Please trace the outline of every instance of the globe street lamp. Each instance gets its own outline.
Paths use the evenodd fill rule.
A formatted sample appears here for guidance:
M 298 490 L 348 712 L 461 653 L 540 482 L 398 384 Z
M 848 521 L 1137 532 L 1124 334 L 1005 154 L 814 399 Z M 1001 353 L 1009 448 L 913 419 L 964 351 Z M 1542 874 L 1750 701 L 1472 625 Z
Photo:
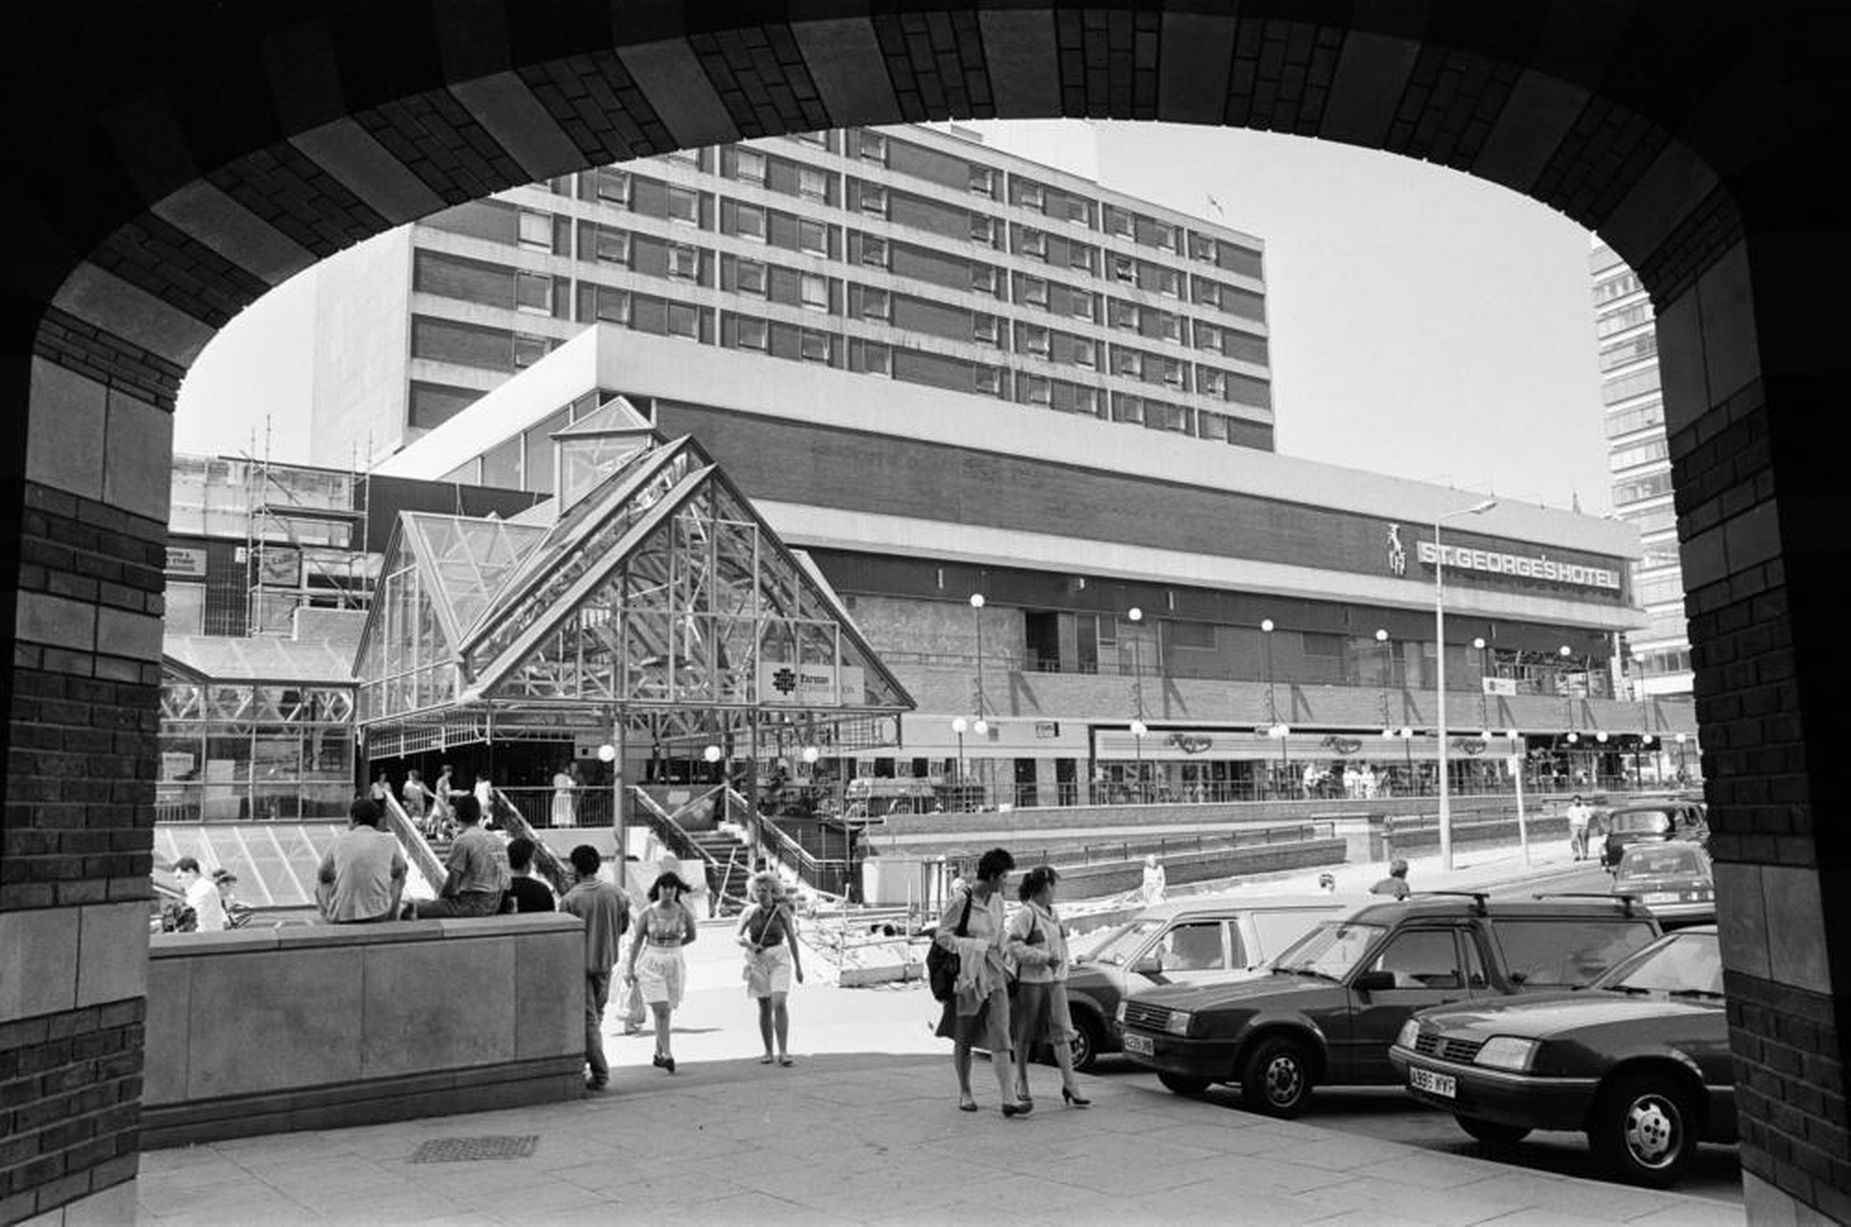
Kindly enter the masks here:
M 1377 629 L 1374 634 L 1375 641 L 1383 648 L 1383 671 L 1381 685 L 1382 720 L 1384 727 L 1384 736 L 1390 736 L 1389 724 L 1390 718 L 1388 699 L 1388 690 L 1392 666 L 1392 661 L 1388 644 L 1389 632 L 1385 629 Z
M 1452 842 L 1448 762 L 1444 634 L 1444 556 L 1440 541 L 1440 525 L 1448 519 L 1482 514 L 1497 506 L 1497 499 L 1486 499 L 1472 506 L 1444 514 L 1434 521 L 1434 535 L 1436 675 L 1436 709 L 1439 794 L 1439 827 L 1442 871 L 1449 873 L 1454 869 Z
M 1267 719 L 1269 724 L 1276 724 L 1278 720 L 1275 697 L 1272 643 L 1271 635 L 1276 624 L 1270 619 L 1265 619 L 1260 623 L 1265 649 L 1265 655 L 1267 690 Z
M 1133 737 L 1136 757 L 1136 776 L 1138 784 L 1138 797 L 1141 804 L 1146 800 L 1146 792 L 1142 766 L 1141 751 L 1142 741 L 1149 731 L 1142 718 L 1131 721 L 1130 730 Z
M 1148 731 L 1143 719 L 1141 659 L 1141 637 L 1139 630 L 1143 616 L 1141 608 L 1134 606 L 1127 611 L 1127 618 L 1133 625 L 1132 639 L 1134 652 L 1134 680 L 1132 688 L 1135 715 L 1131 728 L 1136 748 L 1137 777 L 1140 803 L 1147 799 L 1141 757 L 1141 741 Z

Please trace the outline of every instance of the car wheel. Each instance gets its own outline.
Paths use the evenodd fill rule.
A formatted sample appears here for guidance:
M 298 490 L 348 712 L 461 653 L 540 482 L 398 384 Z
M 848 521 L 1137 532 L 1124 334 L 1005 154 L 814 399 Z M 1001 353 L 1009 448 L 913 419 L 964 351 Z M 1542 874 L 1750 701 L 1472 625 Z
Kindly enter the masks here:
M 1162 1085 L 1176 1094 L 1193 1097 L 1198 1096 L 1205 1092 L 1209 1085 L 1209 1080 L 1161 1071 L 1157 1076 Z
M 1282 1036 L 1262 1040 L 1248 1057 L 1241 1083 L 1244 1101 L 1249 1109 L 1268 1115 L 1285 1118 L 1295 1117 L 1300 1113 L 1313 1088 L 1312 1066 L 1304 1044 Z
M 1071 1018 L 1074 1034 L 1071 1044 L 1071 1061 L 1073 1069 L 1079 1072 L 1090 1072 L 1097 1063 L 1101 1045 L 1101 1029 L 1088 1013 L 1075 1013 Z
M 1519 1143 L 1532 1132 L 1530 1128 L 1498 1123 L 1455 1113 L 1455 1119 L 1460 1128 L 1474 1139 L 1487 1147 L 1507 1147 Z
M 1632 1183 L 1661 1188 L 1672 1185 L 1695 1152 L 1694 1113 L 1687 1091 L 1663 1075 L 1642 1074 L 1623 1079 L 1610 1086 L 1597 1102 L 1587 1135 L 1595 1156 L 1617 1176 Z

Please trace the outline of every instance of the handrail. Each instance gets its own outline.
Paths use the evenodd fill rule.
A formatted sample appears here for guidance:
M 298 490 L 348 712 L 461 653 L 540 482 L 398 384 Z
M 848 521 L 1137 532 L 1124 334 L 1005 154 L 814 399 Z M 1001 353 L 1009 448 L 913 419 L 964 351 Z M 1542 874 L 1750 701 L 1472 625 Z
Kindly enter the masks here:
M 447 870 L 422 832 L 405 812 L 398 798 L 388 792 L 385 807 L 386 818 L 397 840 L 406 851 L 409 859 L 415 863 L 434 893 L 440 893 L 447 877 Z
M 639 785 L 631 785 L 632 798 L 638 803 L 638 811 L 659 837 L 681 859 L 699 859 L 715 869 L 720 869 L 719 861 L 693 840 L 686 830 Z M 676 813 L 685 812 L 688 807 L 683 805 Z
M 517 838 L 525 838 L 534 844 L 534 865 L 547 880 L 557 893 L 563 896 L 572 886 L 575 876 L 567 873 L 563 864 L 549 846 L 537 836 L 532 825 L 521 811 L 500 789 L 490 786 L 491 809 L 496 820 Z

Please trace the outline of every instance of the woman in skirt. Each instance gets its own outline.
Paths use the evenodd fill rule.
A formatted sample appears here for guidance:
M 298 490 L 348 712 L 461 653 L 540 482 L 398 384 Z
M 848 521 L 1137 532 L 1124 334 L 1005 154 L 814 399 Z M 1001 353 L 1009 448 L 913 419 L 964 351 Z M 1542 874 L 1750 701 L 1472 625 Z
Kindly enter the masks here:
M 977 866 L 975 883 L 952 900 L 936 928 L 935 942 L 960 956 L 955 992 L 945 1004 L 936 1035 L 954 1040 L 954 1064 L 960 1091 L 959 1109 L 970 1112 L 979 1110 L 969 1083 L 973 1047 L 989 1050 L 1004 1117 L 1028 1115 L 1031 1105 L 1014 1100 L 1015 1079 L 1009 1022 L 1010 1012 L 1002 949 L 1005 916 L 1002 893 L 1015 862 L 1007 851 L 998 847 L 984 854 Z
M 681 1002 L 685 985 L 685 960 L 680 949 L 697 938 L 695 918 L 681 900 L 691 888 L 672 871 L 660 874 L 648 891 L 649 906 L 643 909 L 635 930 L 624 982 L 636 984 L 654 1016 L 656 1047 L 653 1063 L 673 1075 L 675 1068 L 670 1042 L 671 1015 Z
M 1070 1016 L 1066 989 L 1069 967 L 1066 933 L 1053 904 L 1058 873 L 1050 866 L 1029 870 L 1020 883 L 1018 895 L 1024 905 L 1008 925 L 1003 948 L 1017 966 L 1017 988 L 1011 1007 L 1012 1037 L 1017 1058 L 1017 1099 L 1032 1103 L 1027 1072 L 1030 1055 L 1038 1044 L 1050 1045 L 1062 1077 L 1062 1100 L 1071 1107 L 1087 1108 L 1092 1101 L 1081 1095 L 1072 1064 L 1071 1042 L 1075 1035 Z
M 797 983 L 804 981 L 794 919 L 777 874 L 763 871 L 752 880 L 756 905 L 743 916 L 738 931 L 738 941 L 746 950 L 745 978 L 748 996 L 757 1001 L 759 1028 L 764 1047 L 761 1064 L 777 1063 L 788 1068 L 793 1063 L 788 1051 L 789 1022 L 787 1000 L 794 974 Z

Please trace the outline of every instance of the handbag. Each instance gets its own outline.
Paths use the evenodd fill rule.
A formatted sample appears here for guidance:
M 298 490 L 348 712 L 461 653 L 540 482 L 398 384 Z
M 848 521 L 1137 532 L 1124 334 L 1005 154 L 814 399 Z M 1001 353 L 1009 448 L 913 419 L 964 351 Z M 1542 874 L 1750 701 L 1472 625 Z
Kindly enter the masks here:
M 1009 999 L 1013 1003 L 1016 999 L 1020 982 L 1019 973 L 1019 964 L 1012 960 L 1007 970 L 1006 988 Z M 1023 940 L 1028 945 L 1038 944 L 1037 940 L 1040 936 L 1038 925 L 1040 915 L 1031 911 L 1031 921 L 1029 933 Z
M 926 956 L 926 965 L 929 988 L 934 998 L 941 1002 L 951 1000 L 955 995 L 955 987 L 961 968 L 961 955 L 939 944 L 935 939 Z M 959 923 L 954 932 L 957 937 L 967 937 L 968 922 L 973 900 L 972 894 L 967 891 L 964 908 Z

